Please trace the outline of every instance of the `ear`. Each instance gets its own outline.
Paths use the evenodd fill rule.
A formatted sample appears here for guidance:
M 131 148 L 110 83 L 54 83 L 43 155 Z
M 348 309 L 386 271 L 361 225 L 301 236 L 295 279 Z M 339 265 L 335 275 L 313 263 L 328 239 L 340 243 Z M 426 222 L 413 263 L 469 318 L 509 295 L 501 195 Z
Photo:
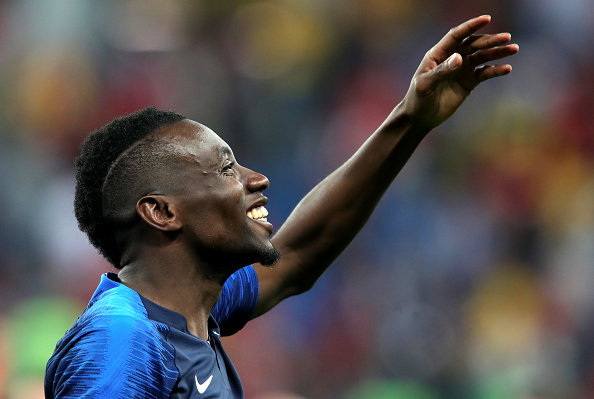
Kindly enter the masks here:
M 182 224 L 178 217 L 175 205 L 172 202 L 170 197 L 155 195 L 149 195 L 144 197 L 143 197 L 137 202 L 136 207 L 138 213 L 141 218 L 151 226 L 164 232 L 170 232 L 180 230 L 182 226 Z

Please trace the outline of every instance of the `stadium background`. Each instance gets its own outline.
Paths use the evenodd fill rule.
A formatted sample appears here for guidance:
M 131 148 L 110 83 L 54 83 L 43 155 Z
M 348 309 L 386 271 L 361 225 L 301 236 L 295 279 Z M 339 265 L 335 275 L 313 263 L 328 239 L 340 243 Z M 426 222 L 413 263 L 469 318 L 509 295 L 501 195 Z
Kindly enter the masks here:
M 494 17 L 489 32 L 510 31 L 522 51 L 511 60 L 515 71 L 508 77 L 483 84 L 457 114 L 428 137 L 383 199 L 366 228 L 311 292 L 291 299 L 225 342 L 243 380 L 248 399 L 299 397 L 305 398 L 486 399 L 594 398 L 594 73 L 594 2 L 587 0 L 458 0 L 440 1 L 384 0 L 154 1 L 4 0 L 0 4 L 0 399 L 41 398 L 44 366 L 56 342 L 84 307 L 107 266 L 78 230 L 72 213 L 73 159 L 85 134 L 115 117 L 149 105 L 174 109 L 211 127 L 232 145 L 240 163 L 269 176 L 270 220 L 278 227 L 304 193 L 341 162 L 374 130 L 402 96 L 424 52 L 451 27 L 472 16 L 488 13 Z

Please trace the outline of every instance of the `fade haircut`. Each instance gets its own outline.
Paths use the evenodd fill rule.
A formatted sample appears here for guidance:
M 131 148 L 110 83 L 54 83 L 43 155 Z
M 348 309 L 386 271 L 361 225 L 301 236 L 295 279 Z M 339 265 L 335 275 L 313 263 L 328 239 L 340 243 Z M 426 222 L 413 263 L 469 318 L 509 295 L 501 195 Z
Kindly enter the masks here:
M 162 127 L 176 123 L 188 118 L 172 111 L 159 110 L 154 107 L 150 107 L 131 114 L 117 118 L 108 124 L 90 133 L 82 145 L 80 155 L 75 159 L 76 180 L 74 210 L 80 229 L 87 234 L 89 240 L 108 261 L 117 268 L 120 268 L 121 253 L 112 226 L 104 217 L 104 206 L 103 189 L 105 181 L 113 166 L 129 149 L 142 142 L 153 132 Z

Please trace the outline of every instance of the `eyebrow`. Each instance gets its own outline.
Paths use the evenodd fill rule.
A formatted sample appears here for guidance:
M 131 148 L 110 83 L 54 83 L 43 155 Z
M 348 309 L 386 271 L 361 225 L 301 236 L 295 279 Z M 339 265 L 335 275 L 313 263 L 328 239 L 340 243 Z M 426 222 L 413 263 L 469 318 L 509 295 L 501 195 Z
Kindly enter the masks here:
M 234 156 L 233 155 L 231 149 L 228 147 L 220 147 L 219 150 L 219 155 L 221 159 Z

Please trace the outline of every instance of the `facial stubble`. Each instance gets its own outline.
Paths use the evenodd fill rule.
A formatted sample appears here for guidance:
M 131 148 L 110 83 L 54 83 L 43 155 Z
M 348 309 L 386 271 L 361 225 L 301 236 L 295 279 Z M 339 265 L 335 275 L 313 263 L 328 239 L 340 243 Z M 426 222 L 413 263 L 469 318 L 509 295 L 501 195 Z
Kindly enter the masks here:
M 259 252 L 258 257 L 258 261 L 261 265 L 266 266 L 272 268 L 277 261 L 281 258 L 280 252 L 274 247 L 263 249 L 263 250 Z

